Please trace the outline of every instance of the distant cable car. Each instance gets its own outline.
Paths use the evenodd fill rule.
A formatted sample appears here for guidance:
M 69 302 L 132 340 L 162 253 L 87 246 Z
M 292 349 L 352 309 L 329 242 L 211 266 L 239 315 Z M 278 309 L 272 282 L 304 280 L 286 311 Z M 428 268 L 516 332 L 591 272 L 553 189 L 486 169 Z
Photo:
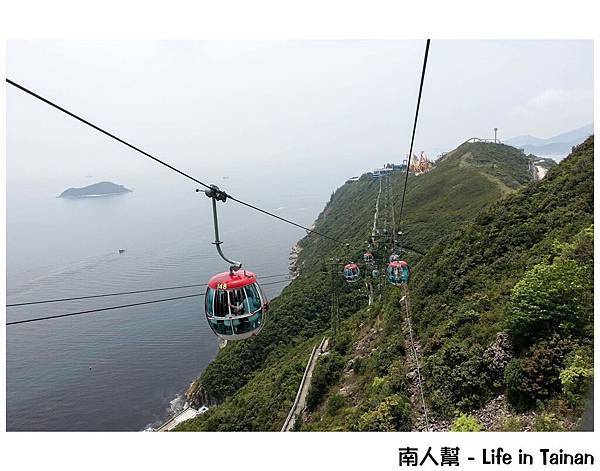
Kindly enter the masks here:
M 379 277 L 379 270 L 375 269 L 372 272 L 372 277 L 375 278 Z
M 374 257 L 371 251 L 366 251 L 363 256 L 363 259 L 365 263 L 371 263 L 374 261 Z
M 410 270 L 409 266 L 407 262 L 403 260 L 400 261 L 402 275 L 401 275 L 403 284 L 404 283 L 408 283 L 410 275 Z
M 391 254 L 389 258 L 389 261 L 392 262 L 396 261 L 400 261 L 400 256 L 396 254 Z
M 358 280 L 360 276 L 360 270 L 358 266 L 354 263 L 350 263 L 344 266 L 343 275 L 346 281 L 350 282 L 354 282 Z
M 213 276 L 209 281 L 205 299 L 205 310 L 208 323 L 215 334 L 223 339 L 230 340 L 245 339 L 258 334 L 264 325 L 268 308 L 268 301 L 261 289 L 254 273 L 242 270 L 221 273 Z
M 387 273 L 388 279 L 392 284 L 397 285 L 408 282 L 410 274 L 410 270 L 406 261 L 393 261 L 388 264 Z

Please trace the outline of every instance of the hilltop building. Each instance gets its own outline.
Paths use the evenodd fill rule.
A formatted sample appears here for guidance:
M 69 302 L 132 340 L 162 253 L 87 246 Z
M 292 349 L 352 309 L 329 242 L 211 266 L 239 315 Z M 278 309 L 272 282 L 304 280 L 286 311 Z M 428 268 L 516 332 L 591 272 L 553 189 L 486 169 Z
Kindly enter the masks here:
M 394 172 L 399 171 L 404 171 L 406 168 L 406 161 L 403 161 L 403 164 L 387 163 L 382 168 L 373 170 L 371 173 L 373 179 L 378 179 L 384 176 L 390 175 Z

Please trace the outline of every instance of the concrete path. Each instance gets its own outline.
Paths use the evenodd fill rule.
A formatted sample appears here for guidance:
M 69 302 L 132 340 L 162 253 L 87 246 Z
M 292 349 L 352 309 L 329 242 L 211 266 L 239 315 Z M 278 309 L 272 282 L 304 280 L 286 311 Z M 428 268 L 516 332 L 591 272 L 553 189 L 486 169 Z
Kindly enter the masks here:
M 298 416 L 304 409 L 306 404 L 306 400 L 310 386 L 313 372 L 318 359 L 320 355 L 327 351 L 328 343 L 328 338 L 323 338 L 320 343 L 314 347 L 308 361 L 303 377 L 299 386 L 295 400 L 285 421 L 281 430 L 283 432 L 289 431 L 293 430 Z

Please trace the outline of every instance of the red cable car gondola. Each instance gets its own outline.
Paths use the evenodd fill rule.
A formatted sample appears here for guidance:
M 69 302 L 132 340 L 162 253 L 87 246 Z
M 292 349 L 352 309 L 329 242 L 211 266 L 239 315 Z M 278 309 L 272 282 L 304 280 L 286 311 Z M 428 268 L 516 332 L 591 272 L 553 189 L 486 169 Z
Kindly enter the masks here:
M 217 200 L 225 202 L 228 195 L 217 188 L 214 184 L 210 189 L 205 191 L 206 195 L 212 199 L 213 217 L 215 237 L 214 244 L 219 255 L 227 262 L 231 264 L 229 271 L 215 275 L 209 280 L 205 300 L 205 312 L 209 325 L 215 334 L 225 340 L 236 340 L 245 339 L 258 334 L 264 325 L 268 308 L 268 301 L 257 281 L 256 275 L 249 271 L 241 270 L 242 264 L 226 257 L 222 250 L 219 235 L 217 208 L 216 204 Z
M 354 282 L 358 280 L 360 276 L 360 270 L 357 264 L 351 262 L 351 263 L 348 264 L 344 266 L 343 275 L 347 282 Z
M 206 293 L 205 306 L 206 317 L 211 328 L 216 335 L 227 340 L 234 340 L 245 339 L 258 334 L 264 325 L 268 308 L 268 301 L 257 281 L 255 274 L 248 271 L 239 270 L 235 271 L 225 272 L 215 275 L 210 279 Z
M 371 251 L 370 252 L 369 250 L 365 252 L 363 256 L 363 259 L 365 263 L 371 263 L 374 261 L 374 257 Z
M 409 278 L 410 270 L 406 261 L 396 261 L 396 260 L 389 263 L 387 271 L 388 280 L 394 285 L 399 285 L 403 283 L 407 283 Z

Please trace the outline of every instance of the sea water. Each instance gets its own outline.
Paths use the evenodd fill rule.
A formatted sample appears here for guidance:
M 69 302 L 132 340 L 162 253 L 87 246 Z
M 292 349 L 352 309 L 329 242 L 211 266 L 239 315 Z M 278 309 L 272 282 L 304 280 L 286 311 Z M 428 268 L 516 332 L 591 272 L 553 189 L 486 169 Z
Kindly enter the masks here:
M 172 411 L 180 406 L 182 393 L 218 353 L 218 341 L 207 325 L 203 311 L 203 297 L 193 298 L 11 326 L 7 327 L 7 430 L 140 430 L 159 423 Z M 70 185 L 68 180 L 7 183 L 7 303 L 13 303 L 181 285 L 206 283 L 212 274 L 229 268 L 215 251 L 210 200 L 194 189 L 198 186 L 176 175 L 163 181 L 150 181 L 132 176 L 114 182 L 133 188 L 133 193 L 99 198 L 69 199 L 55 198 Z M 290 249 L 305 232 L 232 202 L 218 203 L 224 252 L 261 276 L 287 275 Z M 333 189 L 327 178 L 308 186 L 301 178 L 287 179 L 283 171 L 266 186 L 246 184 L 243 176 L 235 175 L 215 182 L 251 202 L 310 227 Z M 7 308 L 7 321 L 59 314 L 203 292 L 203 287 L 167 291 Z M 270 299 L 280 292 L 286 283 L 266 285 L 283 277 L 264 279 L 265 291 Z

